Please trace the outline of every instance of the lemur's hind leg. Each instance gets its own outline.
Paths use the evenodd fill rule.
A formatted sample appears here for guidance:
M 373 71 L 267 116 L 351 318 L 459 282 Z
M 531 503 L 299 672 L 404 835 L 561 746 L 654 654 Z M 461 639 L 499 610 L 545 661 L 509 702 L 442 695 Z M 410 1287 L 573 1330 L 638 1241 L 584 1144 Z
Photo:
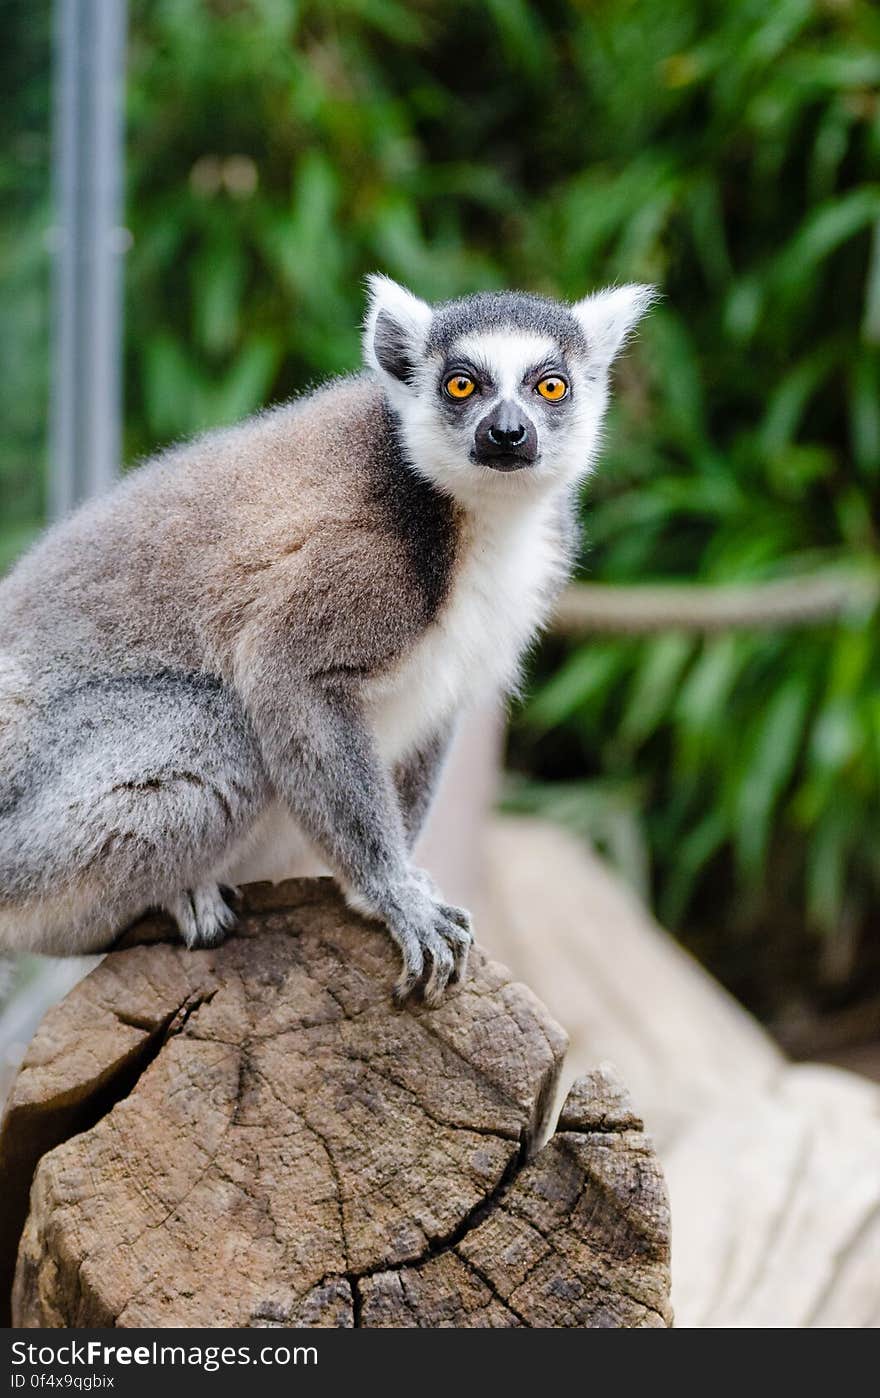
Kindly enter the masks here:
M 166 908 L 176 917 L 188 945 L 211 945 L 222 939 L 235 918 L 219 887 L 217 872 L 245 840 L 268 799 L 268 786 L 255 740 L 235 696 L 209 677 L 165 674 L 89 682 L 65 693 L 42 713 L 26 744 L 39 757 L 22 768 L 13 799 L 0 807 L 0 945 L 55 954 L 100 950 L 109 945 L 122 928 L 152 906 Z

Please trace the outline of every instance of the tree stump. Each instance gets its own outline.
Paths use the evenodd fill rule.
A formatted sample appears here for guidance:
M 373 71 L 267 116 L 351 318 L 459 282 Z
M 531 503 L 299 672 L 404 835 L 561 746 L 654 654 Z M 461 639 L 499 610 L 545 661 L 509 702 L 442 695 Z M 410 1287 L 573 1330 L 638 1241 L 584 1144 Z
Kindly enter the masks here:
M 532 994 L 476 949 L 469 980 L 436 1009 L 392 1007 L 396 955 L 386 935 L 350 913 L 327 880 L 248 887 L 241 932 L 219 949 L 191 952 L 165 939 L 113 952 L 48 1015 L 33 1042 L 11 1093 L 0 1135 L 0 1161 L 6 1206 L 0 1244 L 4 1298 L 12 1281 L 12 1323 L 21 1326 L 336 1326 L 653 1327 L 669 1325 L 668 1212 L 663 1181 L 653 1150 L 620 1085 L 603 1069 L 576 1082 L 550 1141 L 540 1148 L 565 1048 L 565 1037 Z M 142 939 L 169 937 L 169 926 L 156 919 L 138 928 Z

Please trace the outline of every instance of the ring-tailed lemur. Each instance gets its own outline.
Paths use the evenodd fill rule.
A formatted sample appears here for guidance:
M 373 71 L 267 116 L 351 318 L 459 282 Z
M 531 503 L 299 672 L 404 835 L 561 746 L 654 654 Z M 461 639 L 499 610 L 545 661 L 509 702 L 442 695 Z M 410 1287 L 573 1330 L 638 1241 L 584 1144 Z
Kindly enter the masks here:
M 102 949 L 149 906 L 170 909 L 190 947 L 217 943 L 235 921 L 223 885 L 330 869 L 353 907 L 383 922 L 403 955 L 398 997 L 420 988 L 430 1004 L 463 972 L 471 934 L 468 914 L 447 904 L 410 858 L 455 717 L 466 703 L 509 686 L 570 565 L 574 491 L 597 452 L 611 360 L 652 297 L 648 288 L 627 285 L 566 305 L 519 293 L 482 294 L 432 307 L 380 275 L 370 279 L 363 373 L 159 456 L 46 534 L 0 586 L 0 945 L 62 955 Z

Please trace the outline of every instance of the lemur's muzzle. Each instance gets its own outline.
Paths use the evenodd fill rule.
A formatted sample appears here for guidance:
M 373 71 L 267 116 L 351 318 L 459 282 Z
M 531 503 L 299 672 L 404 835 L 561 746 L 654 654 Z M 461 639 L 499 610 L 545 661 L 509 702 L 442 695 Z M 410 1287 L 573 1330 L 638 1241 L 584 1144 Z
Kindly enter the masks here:
M 538 456 L 538 439 L 535 425 L 521 407 L 509 399 L 498 404 L 477 425 L 474 436 L 474 446 L 471 454 L 474 461 L 500 471 L 513 471 L 532 465 Z

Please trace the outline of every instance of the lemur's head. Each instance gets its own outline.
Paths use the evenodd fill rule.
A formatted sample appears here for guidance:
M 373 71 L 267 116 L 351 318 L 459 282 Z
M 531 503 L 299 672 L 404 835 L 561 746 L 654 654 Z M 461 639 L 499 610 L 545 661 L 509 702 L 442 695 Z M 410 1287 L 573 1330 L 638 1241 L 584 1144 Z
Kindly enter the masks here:
M 602 291 L 570 305 L 518 292 L 485 293 L 431 306 L 383 275 L 368 278 L 369 304 L 364 333 L 365 360 L 377 373 L 401 421 L 407 452 L 416 468 L 444 490 L 465 501 L 488 489 L 521 490 L 536 485 L 577 480 L 589 469 L 596 452 L 608 394 L 608 371 L 615 355 L 653 298 L 653 288 L 631 284 Z

